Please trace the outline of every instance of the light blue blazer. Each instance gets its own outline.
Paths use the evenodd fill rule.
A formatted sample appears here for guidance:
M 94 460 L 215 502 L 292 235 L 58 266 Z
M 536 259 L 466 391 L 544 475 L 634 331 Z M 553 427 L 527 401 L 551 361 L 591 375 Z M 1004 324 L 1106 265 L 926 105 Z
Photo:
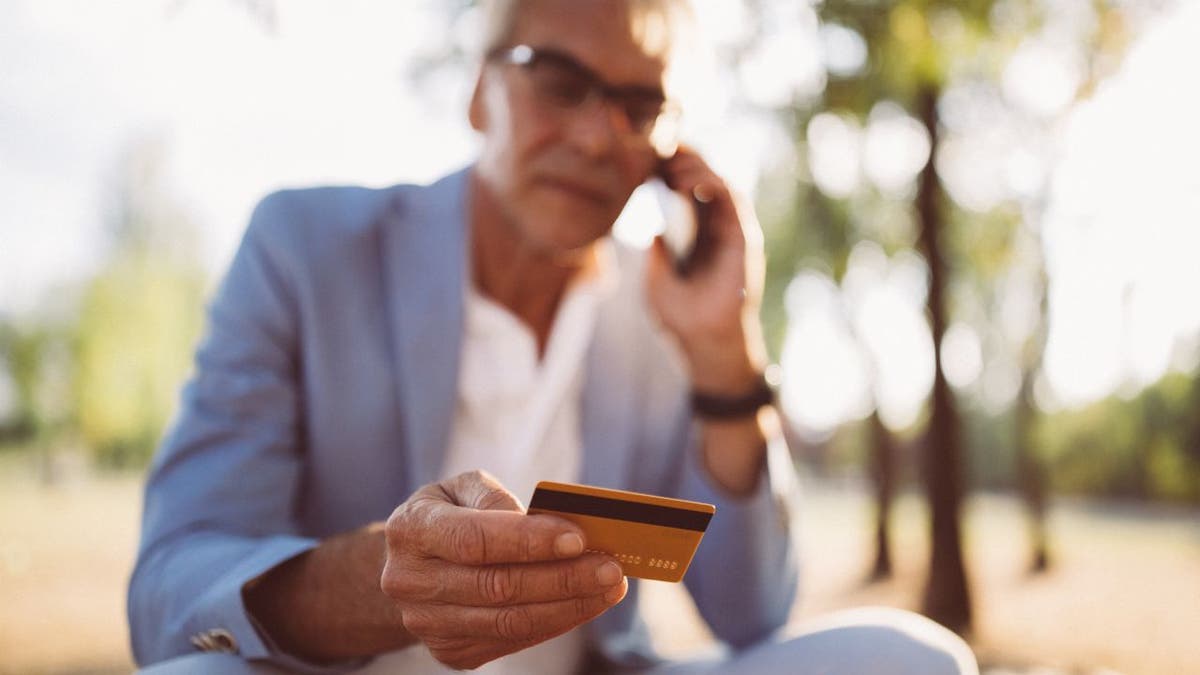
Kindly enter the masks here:
M 243 583 L 317 544 L 321 538 L 384 519 L 418 487 L 437 479 L 455 408 L 468 247 L 465 210 L 469 182 L 466 169 L 427 187 L 404 185 L 381 190 L 341 187 L 277 192 L 259 203 L 232 264 L 210 307 L 206 335 L 197 352 L 194 375 L 184 389 L 179 412 L 154 461 L 146 488 L 142 537 L 127 601 L 134 655 L 142 665 L 192 652 L 191 638 L 217 628 L 230 632 L 244 657 L 304 667 L 263 640 L 249 620 L 240 594 Z M 642 298 L 638 253 L 622 251 L 620 289 L 603 304 L 587 359 L 581 416 L 583 482 L 715 503 L 718 509 L 684 582 L 716 637 L 736 647 L 754 643 L 785 623 L 796 592 L 797 568 L 785 518 L 763 479 L 758 494 L 736 501 L 715 490 L 699 464 L 687 399 L 687 383 L 677 353 L 654 327 Z M 589 649 L 617 665 L 636 667 L 655 659 L 639 612 L 636 581 L 625 601 L 586 626 Z

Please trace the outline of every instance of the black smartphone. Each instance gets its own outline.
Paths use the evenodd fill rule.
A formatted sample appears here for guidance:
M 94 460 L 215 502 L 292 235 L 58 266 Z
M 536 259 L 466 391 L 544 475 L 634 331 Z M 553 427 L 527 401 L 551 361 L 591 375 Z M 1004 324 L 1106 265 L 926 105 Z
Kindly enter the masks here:
M 659 204 L 663 220 L 662 238 L 673 261 L 676 273 L 685 277 L 695 262 L 699 235 L 699 213 L 701 205 L 696 199 L 687 197 L 669 188 L 662 179 L 655 177 L 648 182 Z

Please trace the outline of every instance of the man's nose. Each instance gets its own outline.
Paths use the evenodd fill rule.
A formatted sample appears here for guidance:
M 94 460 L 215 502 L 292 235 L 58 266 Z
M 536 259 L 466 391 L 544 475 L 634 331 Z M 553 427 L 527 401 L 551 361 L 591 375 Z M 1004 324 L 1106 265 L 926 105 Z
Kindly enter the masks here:
M 627 126 L 623 111 L 605 96 L 596 93 L 589 97 L 577 111 L 569 130 L 570 137 L 573 144 L 589 157 L 602 157 L 611 152 L 620 141 L 621 136 Z

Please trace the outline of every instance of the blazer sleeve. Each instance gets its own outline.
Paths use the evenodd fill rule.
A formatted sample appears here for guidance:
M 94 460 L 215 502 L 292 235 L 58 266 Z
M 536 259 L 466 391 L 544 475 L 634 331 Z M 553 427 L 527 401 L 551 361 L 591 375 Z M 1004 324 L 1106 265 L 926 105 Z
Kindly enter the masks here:
M 127 598 L 133 653 L 142 665 L 193 652 L 193 639 L 219 628 L 231 634 L 241 656 L 251 659 L 271 658 L 295 669 L 311 669 L 278 653 L 255 629 L 243 603 L 242 586 L 274 566 L 315 546 L 317 541 L 299 534 L 295 507 L 302 470 L 301 396 L 297 349 L 299 325 L 294 280 L 296 256 L 287 253 L 296 247 L 286 193 L 275 193 L 258 204 L 236 256 L 209 309 L 207 333 L 196 354 L 194 375 L 184 389 L 179 411 L 154 460 L 146 486 L 141 540 Z
M 676 492 L 684 498 L 714 504 L 716 512 L 683 580 L 700 613 L 717 638 L 735 648 L 750 646 L 766 638 L 786 624 L 798 592 L 799 569 L 790 516 L 794 502 L 796 482 L 786 445 L 781 439 L 769 443 L 767 461 L 755 492 L 745 497 L 730 496 L 714 485 L 705 467 L 699 446 L 700 424 L 692 420 L 690 410 L 685 410 L 679 422 L 682 454 L 676 466 L 681 466 Z

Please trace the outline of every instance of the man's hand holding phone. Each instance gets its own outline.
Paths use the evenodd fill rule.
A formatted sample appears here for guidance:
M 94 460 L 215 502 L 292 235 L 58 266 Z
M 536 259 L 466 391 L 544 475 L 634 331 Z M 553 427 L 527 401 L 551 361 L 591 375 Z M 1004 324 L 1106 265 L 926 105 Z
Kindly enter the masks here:
M 696 238 L 689 258 L 680 266 L 660 235 L 649 250 L 646 273 L 646 289 L 649 301 L 663 326 L 678 340 L 687 360 L 693 386 L 698 391 L 719 395 L 736 396 L 754 388 L 767 362 L 758 317 L 765 267 L 762 232 L 752 209 L 741 197 L 733 193 L 694 150 L 682 145 L 673 156 L 662 161 L 661 177 L 670 188 L 696 206 Z

